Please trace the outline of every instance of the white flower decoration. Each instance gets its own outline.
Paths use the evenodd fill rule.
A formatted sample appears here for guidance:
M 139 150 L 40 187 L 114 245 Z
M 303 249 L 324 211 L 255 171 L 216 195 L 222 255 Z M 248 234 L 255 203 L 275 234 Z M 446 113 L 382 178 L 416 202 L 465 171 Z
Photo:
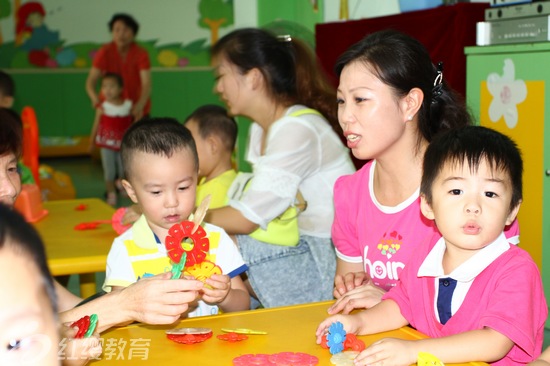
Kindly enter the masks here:
M 505 59 L 502 76 L 496 73 L 491 73 L 487 78 L 487 86 L 489 91 L 493 98 L 489 108 L 489 116 L 492 122 L 497 122 L 503 115 L 506 125 L 510 128 L 514 128 L 518 120 L 518 114 L 517 105 L 525 100 L 527 96 L 527 88 L 524 80 L 515 80 L 515 65 L 511 59 Z

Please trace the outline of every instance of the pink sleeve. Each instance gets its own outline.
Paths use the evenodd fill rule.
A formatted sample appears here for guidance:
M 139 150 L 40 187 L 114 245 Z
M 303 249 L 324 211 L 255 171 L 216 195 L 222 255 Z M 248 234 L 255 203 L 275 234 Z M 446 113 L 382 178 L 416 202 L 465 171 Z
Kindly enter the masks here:
M 357 243 L 357 239 L 358 235 L 356 230 L 354 217 L 357 215 L 357 200 L 352 198 L 354 189 L 352 182 L 354 175 L 339 177 L 334 186 L 334 203 L 335 215 L 331 230 L 332 240 L 337 251 L 345 256 L 354 257 L 361 257 L 362 253 Z
M 488 309 L 480 319 L 480 326 L 488 327 L 495 330 L 511 339 L 517 346 L 510 351 L 509 357 L 520 363 L 526 363 L 537 357 L 541 350 L 543 338 L 543 330 L 548 311 L 543 291 L 541 277 L 537 267 L 530 257 L 528 253 L 516 247 L 513 247 L 509 250 L 517 250 L 514 261 L 503 265 L 497 273 L 499 277 L 499 285 L 491 295 Z

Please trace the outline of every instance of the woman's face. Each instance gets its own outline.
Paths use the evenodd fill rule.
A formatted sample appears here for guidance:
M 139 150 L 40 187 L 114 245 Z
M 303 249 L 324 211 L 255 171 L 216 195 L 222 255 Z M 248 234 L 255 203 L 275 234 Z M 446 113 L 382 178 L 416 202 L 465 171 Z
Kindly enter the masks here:
M 0 249 L 0 275 L 2 279 L 1 291 L 2 297 L 0 304 L 0 365 L 34 365 L 51 366 L 60 364 L 57 354 L 59 349 L 59 330 L 52 306 L 44 288 L 38 268 L 26 256 L 14 252 L 10 245 Z
M 0 202 L 9 206 L 13 206 L 17 197 L 21 190 L 21 180 L 17 165 L 18 160 L 14 153 L 8 153 L 0 156 Z
M 351 149 L 354 156 L 362 160 L 379 158 L 394 147 L 399 145 L 403 137 L 408 116 L 404 116 L 404 106 L 402 101 L 396 98 L 391 88 L 380 80 L 363 62 L 354 61 L 343 68 L 340 78 L 340 82 L 337 92 L 338 114 L 339 122 L 347 141 L 347 146 Z
M 122 21 L 118 20 L 119 21 L 114 22 L 111 33 L 112 33 L 112 39 L 119 49 L 126 49 L 134 42 L 135 36 L 133 30 L 129 27 Z
M 246 115 L 246 109 L 250 103 L 250 90 L 247 75 L 243 75 L 238 68 L 223 57 L 217 57 L 213 63 L 216 80 L 214 89 L 215 91 L 226 105 L 231 115 Z

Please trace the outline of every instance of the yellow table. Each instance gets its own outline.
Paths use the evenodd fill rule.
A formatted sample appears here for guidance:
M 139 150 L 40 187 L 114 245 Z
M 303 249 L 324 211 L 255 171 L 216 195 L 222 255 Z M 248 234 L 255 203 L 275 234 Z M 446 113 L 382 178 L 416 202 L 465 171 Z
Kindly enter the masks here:
M 331 365 L 329 351 L 316 344 L 315 332 L 318 325 L 327 315 L 326 310 L 331 302 L 322 302 L 294 306 L 224 314 L 183 320 L 179 324 L 170 326 L 151 326 L 138 324 L 111 330 L 102 334 L 104 351 L 100 361 L 94 361 L 91 365 L 97 366 L 115 362 L 121 365 L 143 365 L 147 363 L 154 365 L 232 365 L 232 360 L 239 355 L 264 353 L 269 354 L 284 352 L 300 352 L 318 356 L 320 366 Z M 204 342 L 190 345 L 176 343 L 166 338 L 165 330 L 176 327 L 207 327 L 213 330 L 213 336 Z M 266 331 L 268 335 L 249 335 L 247 340 L 232 343 L 220 340 L 215 337 L 223 333 L 220 328 L 245 328 Z M 386 337 L 393 337 L 412 340 L 426 337 L 408 326 L 398 330 L 367 336 L 360 336 L 367 346 L 379 339 Z M 479 362 L 464 364 L 470 366 L 487 364 Z
M 90 199 L 62 200 L 44 202 L 43 206 L 49 212 L 43 219 L 33 224 L 43 239 L 50 270 L 54 276 L 61 275 L 79 274 L 81 294 L 84 298 L 92 295 L 96 292 L 95 273 L 105 271 L 107 256 L 116 233 L 109 224 L 101 224 L 96 229 L 88 230 L 74 230 L 75 226 L 80 223 L 101 220 L 110 220 L 114 212 L 113 208 L 100 199 Z M 80 205 L 86 206 L 86 210 L 75 210 Z

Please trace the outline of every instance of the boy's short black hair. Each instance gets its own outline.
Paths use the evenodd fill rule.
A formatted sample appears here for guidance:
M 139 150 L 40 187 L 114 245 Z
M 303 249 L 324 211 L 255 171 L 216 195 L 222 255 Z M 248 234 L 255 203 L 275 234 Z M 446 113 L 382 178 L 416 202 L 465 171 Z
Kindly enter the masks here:
M 5 108 L 0 108 L 0 156 L 7 154 L 12 153 L 19 158 L 22 153 L 22 122 L 20 117 L 16 112 L 11 109 Z
M 112 72 L 108 72 L 103 75 L 102 80 L 108 79 L 112 79 L 116 81 L 116 82 L 120 88 L 123 88 L 124 84 L 122 76 L 120 74 Z
M 0 71 L 0 95 L 10 97 L 14 97 L 15 93 L 15 83 L 12 77 L 7 73 L 1 70 Z
M 141 152 L 170 157 L 176 152 L 182 149 L 188 149 L 192 154 L 195 166 L 198 172 L 198 155 L 195 143 L 190 131 L 175 119 L 167 117 L 161 118 L 145 118 L 133 124 L 126 132 L 122 140 L 120 151 L 122 158 L 124 173 L 128 180 L 132 176 L 129 169 L 130 163 L 135 152 Z
M 117 13 L 112 16 L 112 17 L 108 24 L 109 28 L 109 32 L 113 30 L 114 23 L 118 21 L 122 21 L 125 25 L 131 29 L 132 29 L 134 36 L 136 36 L 139 30 L 139 25 L 137 21 L 130 15 L 125 13 Z
M 36 230 L 18 213 L 10 207 L 0 203 L 0 256 L 3 249 L 8 248 L 18 255 L 24 256 L 37 266 L 41 278 L 37 279 L 44 285 L 44 289 L 51 303 L 54 314 L 57 316 L 57 298 L 52 277 L 47 264 L 46 256 L 44 246 L 40 237 Z
M 446 164 L 468 164 L 471 171 L 476 171 L 482 161 L 486 162 L 492 170 L 499 170 L 509 175 L 512 188 L 512 196 L 510 206 L 511 210 L 522 201 L 522 182 L 523 164 L 521 154 L 515 142 L 505 135 L 492 129 L 480 126 L 467 126 L 450 130 L 436 137 L 429 145 L 424 155 L 423 170 L 420 192 L 426 197 L 427 202 L 431 205 L 432 197 L 432 184 Z
M 186 118 L 185 123 L 191 120 L 197 121 L 200 136 L 204 139 L 214 134 L 220 137 L 228 151 L 233 151 L 235 146 L 238 130 L 236 120 L 230 116 L 229 116 L 226 109 L 217 105 L 210 104 L 199 107 Z

